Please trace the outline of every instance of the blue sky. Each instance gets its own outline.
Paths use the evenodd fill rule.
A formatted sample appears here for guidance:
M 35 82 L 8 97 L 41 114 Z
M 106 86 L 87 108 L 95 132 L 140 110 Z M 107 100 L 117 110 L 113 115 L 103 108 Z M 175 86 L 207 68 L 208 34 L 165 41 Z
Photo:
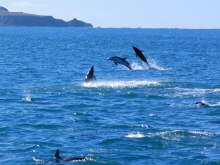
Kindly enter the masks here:
M 220 23 L 219 19 L 220 13 L 220 0 L 0 0 L 0 5 L 5 7 L 12 11 L 23 11 L 29 13 L 45 15 L 51 15 L 57 18 L 61 18 L 66 20 L 70 20 L 73 18 L 77 18 L 91 23 L 95 26 L 108 27 L 140 27 L 153 28 L 151 27 L 160 28 L 220 28 Z

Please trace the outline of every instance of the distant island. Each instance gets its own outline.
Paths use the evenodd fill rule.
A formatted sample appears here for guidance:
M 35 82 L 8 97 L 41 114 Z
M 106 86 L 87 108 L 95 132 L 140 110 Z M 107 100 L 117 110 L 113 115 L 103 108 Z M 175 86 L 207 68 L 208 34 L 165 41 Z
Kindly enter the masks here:
M 39 15 L 31 14 L 20 12 L 11 12 L 7 9 L 5 7 L 1 7 L 0 5 L 0 26 L 45 26 L 64 27 L 93 27 L 92 24 L 88 23 L 75 19 L 74 19 L 70 21 L 65 21 L 61 19 L 57 19 L 51 16 L 43 16 Z

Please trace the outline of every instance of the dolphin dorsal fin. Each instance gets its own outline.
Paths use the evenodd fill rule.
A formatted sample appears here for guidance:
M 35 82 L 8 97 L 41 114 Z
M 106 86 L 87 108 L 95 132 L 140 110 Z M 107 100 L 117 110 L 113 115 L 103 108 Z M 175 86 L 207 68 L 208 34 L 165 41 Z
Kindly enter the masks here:
M 57 159 L 61 159 L 60 154 L 60 152 L 58 148 L 55 153 L 55 158 Z

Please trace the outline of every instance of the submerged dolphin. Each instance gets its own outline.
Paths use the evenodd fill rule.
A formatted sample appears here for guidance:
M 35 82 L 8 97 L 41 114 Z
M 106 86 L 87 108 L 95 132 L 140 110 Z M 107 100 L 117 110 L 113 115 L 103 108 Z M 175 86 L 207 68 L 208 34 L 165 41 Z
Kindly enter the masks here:
M 126 59 L 127 58 L 123 58 L 116 56 L 111 56 L 113 57 L 109 57 L 108 60 L 114 61 L 113 62 L 115 65 L 120 64 L 125 66 L 131 70 L 132 70 L 132 69 L 129 63 Z
M 146 58 L 141 50 L 133 46 L 133 48 L 135 52 L 137 57 L 138 57 L 147 64 L 149 68 L 151 68 L 149 63 L 148 62 Z
M 60 156 L 60 152 L 58 148 L 55 153 L 54 161 L 55 160 L 57 162 L 63 161 L 67 162 L 76 161 L 85 160 L 85 157 L 75 157 L 63 158 Z
M 97 79 L 96 78 L 94 75 L 94 66 L 92 66 L 89 70 L 85 78 L 85 82 L 93 81 Z

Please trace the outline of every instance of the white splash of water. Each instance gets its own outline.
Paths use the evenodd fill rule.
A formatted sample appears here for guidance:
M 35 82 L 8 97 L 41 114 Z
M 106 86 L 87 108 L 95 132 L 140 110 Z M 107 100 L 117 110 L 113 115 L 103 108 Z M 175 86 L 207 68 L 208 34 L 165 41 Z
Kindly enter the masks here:
M 131 68 L 134 70 L 147 70 L 150 68 L 145 64 L 146 65 L 142 65 L 138 63 L 135 62 L 131 64 Z
M 170 70 L 170 68 L 164 68 L 158 65 L 154 59 L 150 59 L 149 62 L 151 69 L 161 70 L 162 71 L 166 70 Z
M 30 97 L 32 96 L 27 96 L 21 99 L 24 101 L 27 102 L 32 102 L 34 100 Z
M 32 160 L 36 162 L 41 163 L 43 164 L 44 162 L 44 160 L 39 159 L 35 157 L 32 157 Z
M 132 88 L 141 86 L 145 86 L 160 85 L 160 83 L 155 81 L 149 81 L 143 80 L 145 81 L 100 81 L 86 82 L 82 83 L 81 86 L 89 88 L 98 88 L 102 87 L 111 88 L 125 88 L 127 87 Z
M 145 135 L 139 132 L 135 133 L 131 133 L 125 136 L 125 137 L 130 138 L 144 138 L 145 136 Z
M 131 68 L 134 70 L 147 70 L 152 69 L 164 71 L 165 70 L 169 70 L 169 68 L 164 68 L 158 65 L 155 60 L 151 59 L 149 59 L 149 62 L 148 60 L 150 67 L 149 69 L 149 66 L 146 66 L 148 65 L 142 62 L 142 64 L 138 63 L 135 62 L 131 63 Z
M 218 88 L 216 89 L 212 90 L 215 92 L 220 92 L 220 88 Z

